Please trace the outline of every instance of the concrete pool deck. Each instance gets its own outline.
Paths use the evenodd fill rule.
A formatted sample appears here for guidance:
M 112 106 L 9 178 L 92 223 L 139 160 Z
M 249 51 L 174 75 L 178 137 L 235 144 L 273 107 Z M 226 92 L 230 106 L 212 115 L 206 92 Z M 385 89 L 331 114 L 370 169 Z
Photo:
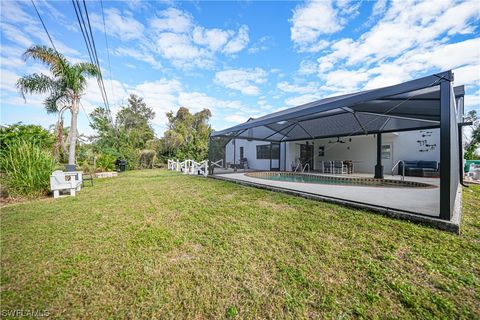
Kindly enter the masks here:
M 459 229 L 461 205 L 456 211 L 451 221 L 447 221 L 438 219 L 440 198 L 439 179 L 429 178 L 406 177 L 405 180 L 427 183 L 437 186 L 434 188 L 380 187 L 339 185 L 295 182 L 271 180 L 246 176 L 245 173 L 229 173 L 227 174 L 217 174 L 211 177 L 218 179 L 230 181 L 246 185 L 295 195 L 318 200 L 337 203 L 378 212 L 400 218 L 417 221 L 434 225 L 439 228 L 458 233 Z M 342 175 L 349 177 L 372 177 L 372 174 Z M 385 179 L 400 179 L 400 176 L 391 176 L 386 175 Z

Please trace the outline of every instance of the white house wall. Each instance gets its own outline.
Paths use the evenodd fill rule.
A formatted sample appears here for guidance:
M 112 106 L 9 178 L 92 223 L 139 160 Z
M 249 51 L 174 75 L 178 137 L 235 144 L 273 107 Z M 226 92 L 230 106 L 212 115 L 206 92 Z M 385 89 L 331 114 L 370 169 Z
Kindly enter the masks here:
M 373 173 L 376 162 L 376 135 L 369 135 L 367 136 L 357 136 L 351 137 L 351 143 L 348 137 L 339 138 L 346 143 L 336 143 L 337 138 L 315 140 L 315 169 L 321 168 L 321 161 L 346 160 L 354 160 L 355 172 L 366 173 Z M 434 130 L 402 132 L 396 133 L 386 133 L 382 134 L 382 145 L 391 144 L 392 155 L 390 159 L 382 159 L 385 173 L 390 173 L 393 166 L 400 160 L 412 160 L 439 161 L 440 157 L 439 148 L 439 128 Z M 325 150 L 325 157 L 318 156 L 319 146 L 324 146 Z M 298 145 L 297 158 L 300 154 Z
M 345 143 L 336 143 L 337 138 L 323 139 L 318 139 L 314 141 L 315 163 L 314 167 L 317 171 L 321 166 L 321 161 L 344 160 L 354 160 L 355 172 L 366 173 L 373 173 L 376 160 L 376 135 L 370 135 L 366 136 L 355 136 L 351 137 L 351 143 L 348 136 L 339 139 Z M 440 134 L 439 129 L 431 129 L 431 130 L 403 132 L 395 133 L 386 133 L 382 134 L 382 144 L 392 144 L 392 156 L 390 160 L 382 159 L 385 173 L 390 173 L 393 165 L 399 160 L 412 160 L 439 161 L 440 157 L 439 149 L 440 143 Z M 270 170 L 270 160 L 266 159 L 256 159 L 256 146 L 270 143 L 261 141 L 236 139 L 236 163 L 240 163 L 240 147 L 244 146 L 244 155 L 248 160 L 249 168 L 259 170 Z M 292 164 L 296 163 L 300 155 L 300 144 L 305 144 L 306 141 L 296 141 L 294 142 L 281 143 L 280 150 L 281 170 L 283 170 L 284 159 L 286 160 L 287 171 L 292 171 Z M 226 163 L 233 163 L 233 140 L 226 145 Z M 325 157 L 319 157 L 319 146 L 324 146 L 325 150 Z M 277 160 L 274 160 L 272 166 L 278 166 Z M 285 147 L 287 152 L 284 158 Z M 308 140 L 310 145 L 312 140 Z
M 270 170 L 270 159 L 256 159 L 256 145 L 269 145 L 269 142 L 252 140 L 236 139 L 235 142 L 236 148 L 236 152 L 234 152 L 234 142 L 233 140 L 228 143 L 226 147 L 226 154 L 225 152 L 226 163 L 240 163 L 240 147 L 244 147 L 244 157 L 247 158 L 249 168 L 257 170 Z M 278 167 L 278 160 L 272 160 L 272 167 Z M 283 143 L 281 147 L 280 159 L 283 159 L 284 150 L 283 149 Z M 235 154 L 235 160 L 233 159 Z

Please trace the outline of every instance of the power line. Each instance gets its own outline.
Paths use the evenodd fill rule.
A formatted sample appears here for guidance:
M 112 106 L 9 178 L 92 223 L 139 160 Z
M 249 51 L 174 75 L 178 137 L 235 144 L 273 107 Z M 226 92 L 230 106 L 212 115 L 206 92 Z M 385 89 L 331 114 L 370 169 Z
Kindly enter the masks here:
M 77 0 L 71 0 L 74 7 L 76 16 L 85 42 L 91 63 L 97 66 L 99 73 L 97 77 L 97 83 L 99 87 L 105 107 L 108 113 L 109 119 L 112 123 L 112 118 L 108 99 L 103 80 L 101 69 L 99 62 L 95 44 L 85 1 L 84 2 L 85 13 L 88 24 L 88 30 L 87 28 L 87 24 L 83 15 L 82 9 L 80 5 Z
M 103 24 L 104 28 L 104 33 L 105 41 L 107 52 L 107 58 L 109 71 L 110 85 L 111 90 L 111 94 L 113 94 L 113 88 L 112 81 L 113 77 L 112 73 L 110 57 L 109 48 L 106 30 L 105 16 L 104 13 L 103 0 L 100 0 L 102 15 Z
M 79 3 L 72 0 L 74 7 L 77 20 L 81 29 L 82 35 L 84 38 L 87 49 L 91 63 L 96 65 L 99 71 L 101 75 L 101 71 L 96 54 L 93 47 L 91 38 L 88 32 L 81 7 L 80 7 Z M 97 83 L 99 87 L 104 103 L 106 109 L 109 110 L 109 106 L 107 100 L 105 96 L 106 94 L 103 90 L 103 88 L 100 81 L 100 77 L 97 76 Z
M 48 31 L 44 22 L 33 0 L 31 0 L 31 2 L 43 27 L 46 33 L 53 48 L 57 54 L 59 56 L 60 56 L 54 44 L 49 32 Z
M 80 100 L 80 105 L 86 116 L 89 123 L 92 128 L 93 126 L 89 116 L 84 107 L 82 103 L 81 102 Z
M 83 0 L 83 3 L 87 20 L 90 34 L 91 42 L 92 42 L 95 56 L 97 65 L 99 69 L 100 70 L 100 65 L 97 51 L 93 34 L 90 21 L 88 12 L 85 0 Z M 105 94 L 105 98 L 109 109 L 108 110 L 111 119 L 111 114 L 109 102 L 104 83 L 103 78 L 102 72 L 100 71 L 100 80 L 103 90 Z

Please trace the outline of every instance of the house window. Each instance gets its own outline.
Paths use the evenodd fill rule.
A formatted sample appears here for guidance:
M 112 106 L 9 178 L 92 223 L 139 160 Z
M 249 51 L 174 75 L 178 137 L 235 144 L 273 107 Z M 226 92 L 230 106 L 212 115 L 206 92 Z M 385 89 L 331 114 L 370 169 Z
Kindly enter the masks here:
M 320 157 L 324 157 L 325 155 L 325 147 L 323 146 L 319 146 L 318 155 Z
M 381 150 L 381 155 L 382 159 L 391 159 L 391 156 L 392 148 L 391 144 L 384 144 L 386 145 L 382 145 Z
M 279 159 L 280 157 L 280 144 L 276 143 L 272 143 L 271 146 L 271 158 L 274 159 Z
M 243 160 L 244 158 L 244 147 L 240 147 L 240 160 Z
M 256 148 L 257 153 L 256 156 L 257 159 L 270 159 L 270 153 L 271 147 L 268 143 L 268 145 L 257 145 Z

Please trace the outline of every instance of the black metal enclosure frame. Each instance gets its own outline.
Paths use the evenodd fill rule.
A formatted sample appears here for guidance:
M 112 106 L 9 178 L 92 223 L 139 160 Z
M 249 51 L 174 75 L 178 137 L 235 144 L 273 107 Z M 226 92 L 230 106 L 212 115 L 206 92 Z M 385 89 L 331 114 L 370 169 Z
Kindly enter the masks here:
M 219 160 L 212 147 L 216 141 L 223 141 L 223 150 L 231 139 L 259 140 L 280 144 L 285 159 L 286 149 L 285 142 L 373 134 L 377 135 L 377 143 L 380 147 L 382 133 L 440 128 L 440 219 L 451 220 L 463 171 L 462 162 L 462 140 L 461 127 L 463 119 L 464 86 L 453 87 L 453 71 L 447 71 L 387 87 L 327 98 L 277 112 L 219 131 L 213 132 L 210 137 L 209 160 Z M 374 177 L 383 178 L 383 168 L 381 164 L 380 148 L 377 148 L 377 163 Z M 286 168 L 285 160 L 282 167 Z

